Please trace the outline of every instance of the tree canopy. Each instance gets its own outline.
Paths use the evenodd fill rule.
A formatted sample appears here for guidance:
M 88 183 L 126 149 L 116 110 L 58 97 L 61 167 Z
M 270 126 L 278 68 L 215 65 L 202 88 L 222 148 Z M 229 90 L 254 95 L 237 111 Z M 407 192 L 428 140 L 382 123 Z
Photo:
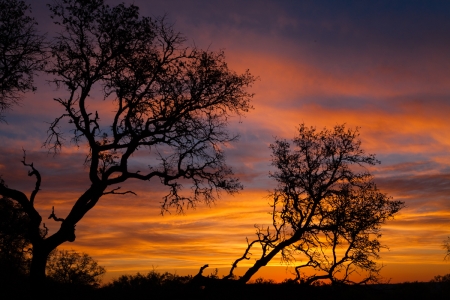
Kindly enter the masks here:
M 26 13 L 30 10 L 30 6 L 19 0 L 0 0 L 0 121 L 3 117 L 4 111 L 8 109 L 19 101 L 24 92 L 36 90 L 36 88 L 33 82 L 33 77 L 37 71 L 42 70 L 45 64 L 44 58 L 46 57 L 44 46 L 44 36 L 37 32 L 35 20 Z
M 99 287 L 100 283 L 101 277 L 106 271 L 106 269 L 98 264 L 93 258 L 86 253 L 79 253 L 74 251 L 64 250 L 58 250 L 54 249 L 49 256 L 47 263 L 47 276 L 51 279 L 59 283 L 83 286 Z

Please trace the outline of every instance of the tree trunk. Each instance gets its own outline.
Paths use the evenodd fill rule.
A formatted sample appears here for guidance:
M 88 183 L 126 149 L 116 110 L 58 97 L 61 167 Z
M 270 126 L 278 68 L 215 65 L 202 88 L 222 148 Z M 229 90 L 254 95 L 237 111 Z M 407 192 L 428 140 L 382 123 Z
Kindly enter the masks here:
M 60 221 L 62 220 L 61 226 L 57 232 L 47 238 L 43 239 L 37 232 L 37 235 L 32 243 L 33 247 L 33 255 L 30 270 L 30 276 L 31 284 L 35 287 L 42 286 L 46 277 L 45 270 L 48 256 L 52 250 L 56 249 L 60 245 L 66 242 L 74 242 L 76 238 L 75 229 L 76 224 L 96 203 L 100 197 L 101 197 L 106 186 L 104 185 L 92 185 L 77 201 L 66 219 L 60 219 L 53 216 L 55 220 Z M 40 224 L 38 223 L 37 228 L 38 233 Z
M 266 266 L 273 258 L 276 255 L 285 248 L 297 242 L 302 238 L 304 233 L 308 231 L 308 227 L 306 226 L 300 229 L 293 234 L 289 239 L 285 240 L 274 247 L 267 255 L 256 261 L 254 265 L 247 270 L 245 274 L 241 277 L 239 279 L 240 282 L 244 283 L 248 282 L 255 273 L 262 267 Z M 307 225 L 311 222 L 311 218 L 308 219 Z
M 296 242 L 300 239 L 303 234 L 303 231 L 299 231 L 290 238 L 289 239 L 282 242 L 272 249 L 267 255 L 256 261 L 254 265 L 247 270 L 245 274 L 241 277 L 237 280 L 243 283 L 244 283 L 248 282 L 251 278 L 260 268 L 265 266 L 270 262 L 273 257 L 286 247 L 287 247 Z
M 248 282 L 251 278 L 261 267 L 266 266 L 269 261 L 280 251 L 284 248 L 279 246 L 281 245 L 276 246 L 272 251 L 270 251 L 268 255 L 261 258 L 261 259 L 257 260 L 253 266 L 249 268 L 243 276 L 239 278 L 239 281 L 244 283 Z
M 45 272 L 48 255 L 52 251 L 44 247 L 43 243 L 39 243 L 41 244 L 33 245 L 33 250 L 32 255 L 33 253 L 30 269 L 30 280 L 33 288 L 37 288 L 41 286 L 45 281 L 46 276 Z
M 46 270 L 47 260 L 50 252 L 57 247 L 51 247 L 46 240 L 42 240 L 41 242 L 36 245 L 33 245 L 33 250 L 32 252 L 33 256 L 31 261 L 29 279 L 29 292 L 31 296 L 39 298 L 43 298 L 48 297 L 49 290 L 49 286 L 48 282 L 46 278 Z

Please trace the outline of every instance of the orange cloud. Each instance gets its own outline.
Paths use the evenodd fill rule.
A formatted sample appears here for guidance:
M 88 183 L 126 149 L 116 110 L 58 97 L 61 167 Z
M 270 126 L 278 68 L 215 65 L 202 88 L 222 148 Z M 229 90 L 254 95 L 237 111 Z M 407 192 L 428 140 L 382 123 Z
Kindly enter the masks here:
M 270 220 L 267 192 L 275 185 L 267 175 L 271 169 L 269 145 L 276 137 L 290 139 L 296 135 L 296 128 L 301 122 L 319 129 L 345 123 L 350 127 L 360 126 L 362 146 L 368 153 L 376 153 L 382 164 L 370 168 L 380 189 L 396 199 L 405 201 L 406 207 L 398 216 L 383 227 L 383 242 L 391 248 L 382 252 L 383 275 L 395 282 L 431 279 L 434 275 L 448 273 L 448 263 L 442 261 L 445 253 L 440 245 L 450 232 L 450 154 L 449 94 L 450 64 L 445 39 L 419 41 L 414 39 L 399 42 L 393 37 L 380 35 L 378 24 L 372 27 L 365 23 L 358 27 L 353 21 L 341 16 L 317 19 L 299 18 L 274 2 L 255 7 L 239 2 L 221 4 L 205 2 L 203 11 L 185 1 L 173 8 L 179 28 L 190 32 L 197 45 L 216 49 L 225 48 L 229 67 L 241 74 L 247 69 L 260 78 L 251 89 L 255 94 L 254 110 L 241 119 L 233 118 L 230 130 L 241 135 L 241 139 L 225 148 L 228 161 L 246 189 L 234 197 L 225 195 L 210 207 L 201 205 L 183 215 L 169 214 L 162 216 L 159 202 L 165 190 L 158 182 L 127 182 L 122 188 L 135 190 L 139 196 L 104 196 L 78 225 L 76 243 L 64 244 L 63 248 L 87 252 L 108 268 L 107 279 L 125 273 L 145 272 L 155 267 L 161 270 L 196 273 L 199 267 L 207 263 L 224 274 L 232 262 L 241 255 L 246 246 L 245 236 L 252 240 L 255 232 L 254 225 L 268 225 Z M 26 175 L 27 169 L 21 165 L 22 148 L 27 149 L 27 160 L 34 162 L 43 175 L 42 189 L 36 200 L 36 206 L 45 219 L 54 205 L 58 216 L 64 217 L 76 200 L 89 185 L 86 169 L 83 165 L 86 151 L 82 142 L 79 148 L 70 143 L 70 132 L 61 154 L 54 157 L 41 147 L 47 136 L 48 123 L 65 111 L 51 99 L 65 96 L 65 91 L 46 85 L 46 75 L 36 79 L 39 86 L 37 94 L 27 94 L 21 105 L 7 115 L 8 125 L 0 124 L 0 172 L 10 187 L 31 193 L 35 181 Z M 105 131 L 114 109 L 111 100 L 104 100 L 94 91 L 90 110 L 99 112 Z M 276 259 L 257 275 L 280 280 L 290 276 L 290 271 Z M 137 1 L 148 15 L 155 14 L 149 9 L 165 8 L 166 2 Z M 134 166 L 144 162 L 145 153 L 139 152 L 133 159 Z M 60 224 L 46 219 L 50 232 L 54 232 Z M 432 27 L 434 31 L 424 34 L 431 39 L 442 28 Z M 251 260 L 243 263 L 237 273 L 241 275 Z M 302 5 L 307 14 L 315 9 Z M 62 129 L 69 131 L 70 125 L 63 122 Z M 422 34 L 417 31 L 408 37 Z M 401 30 L 401 37 L 408 33 Z

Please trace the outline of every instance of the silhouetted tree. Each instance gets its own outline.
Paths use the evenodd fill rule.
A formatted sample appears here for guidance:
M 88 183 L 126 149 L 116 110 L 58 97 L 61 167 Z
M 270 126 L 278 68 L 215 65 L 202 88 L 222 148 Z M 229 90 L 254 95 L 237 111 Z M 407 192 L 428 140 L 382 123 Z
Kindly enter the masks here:
M 33 204 L 40 187 L 41 175 L 32 164 L 22 163 L 30 168 L 29 175 L 36 177 L 36 187 L 29 198 L 22 192 L 0 185 L 0 194 L 18 201 L 31 221 L 33 254 L 31 265 L 31 277 L 38 282 L 45 277 L 45 265 L 49 253 L 64 242 L 75 240 L 75 226 L 103 195 L 134 193 L 130 191 L 120 192 L 117 185 L 131 179 L 147 181 L 158 180 L 169 188 L 169 192 L 163 199 L 163 211 L 173 206 L 180 210 L 187 206 L 194 206 L 198 201 L 213 202 L 222 190 L 233 194 L 241 189 L 241 185 L 225 162 L 222 150 L 224 145 L 235 140 L 236 136 L 227 134 L 227 125 L 231 116 L 247 112 L 251 107 L 249 102 L 252 96 L 245 90 L 255 80 L 249 72 L 239 75 L 228 69 L 223 52 L 214 52 L 190 49 L 183 45 L 185 39 L 162 20 L 154 21 L 147 17 L 140 17 L 138 6 L 121 4 L 113 7 L 104 4 L 102 0 L 62 0 L 49 5 L 55 24 L 61 27 L 61 31 L 52 44 L 49 72 L 55 76 L 54 83 L 66 91 L 68 96 L 54 99 L 65 109 L 65 113 L 55 119 L 51 124 L 46 145 L 56 152 L 61 149 L 63 134 L 59 126 L 62 119 L 67 119 L 72 126 L 72 141 L 78 145 L 87 145 L 87 162 L 91 184 L 75 202 L 69 214 L 64 218 L 57 217 L 54 210 L 49 217 L 61 223 L 60 230 L 43 239 L 38 233 L 42 218 Z M 100 92 L 108 106 L 107 113 L 92 110 L 93 96 Z M 146 151 L 146 156 L 140 156 L 138 164 L 147 159 L 144 165 L 139 165 L 139 169 L 131 167 L 130 160 L 137 151 Z M 182 185 L 180 179 L 185 184 L 191 183 L 191 193 L 181 193 Z
M 92 257 L 85 253 L 78 253 L 74 251 L 60 250 L 56 249 L 50 253 L 47 263 L 47 276 L 51 279 L 59 283 L 66 284 L 79 285 L 95 287 L 99 287 L 101 280 L 101 276 L 107 271 L 104 267 L 99 265 Z
M 128 293 L 133 291 L 150 292 L 153 290 L 164 287 L 164 286 L 169 287 L 179 288 L 184 285 L 188 284 L 192 280 L 192 276 L 179 276 L 179 275 L 166 272 L 164 273 L 160 273 L 155 270 L 151 270 L 148 274 L 144 274 L 138 273 L 134 275 L 122 275 L 118 278 L 113 280 L 109 283 L 105 285 L 105 289 L 112 289 L 116 291 L 120 291 Z
M 284 262 L 294 265 L 297 277 L 297 281 L 310 284 L 318 280 L 329 280 L 334 283 L 355 283 L 351 275 L 357 273 L 362 277 L 359 282 L 377 281 L 380 268 L 374 261 L 382 246 L 379 241 L 381 225 L 394 216 L 403 206 L 402 202 L 393 200 L 379 191 L 365 166 L 379 163 L 372 154 L 366 155 L 360 146 L 358 129 L 345 129 L 345 125 L 337 126 L 332 130 L 316 131 L 314 127 L 309 128 L 302 124 L 299 128 L 298 136 L 293 140 L 294 149 L 286 140 L 278 140 L 270 146 L 273 154 L 272 163 L 277 170 L 269 176 L 277 181 L 278 185 L 271 195 L 273 199 L 272 226 L 265 228 L 257 227 L 257 239 L 249 243 L 244 255 L 235 261 L 230 271 L 230 277 L 238 263 L 245 259 L 250 259 L 250 250 L 257 244 L 261 249 L 261 255 L 239 280 L 246 282 L 262 267 L 279 254 Z M 310 269 L 314 275 L 308 276 L 300 271 Z
M 441 283 L 450 283 L 450 274 L 445 274 L 447 275 L 440 275 L 434 276 L 434 278 L 430 280 L 430 282 Z
M 33 83 L 33 76 L 36 71 L 43 70 L 45 53 L 43 48 L 44 36 L 39 34 L 36 29 L 37 24 L 33 18 L 27 15 L 27 11 L 30 11 L 30 6 L 19 0 L 0 0 L 0 121 L 4 110 L 9 108 L 19 100 L 22 93 L 31 90 L 35 90 Z

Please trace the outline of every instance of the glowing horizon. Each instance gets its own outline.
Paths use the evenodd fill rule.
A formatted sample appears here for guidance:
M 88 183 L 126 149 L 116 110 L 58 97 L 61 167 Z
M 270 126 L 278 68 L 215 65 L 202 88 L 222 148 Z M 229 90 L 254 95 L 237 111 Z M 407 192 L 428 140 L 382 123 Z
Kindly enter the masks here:
M 370 168 L 380 189 L 397 200 L 405 201 L 406 206 L 397 216 L 382 227 L 382 242 L 391 249 L 382 250 L 379 262 L 386 266 L 380 274 L 393 282 L 430 280 L 435 275 L 450 273 L 450 263 L 444 260 L 443 242 L 450 233 L 450 124 L 448 117 L 450 110 L 450 44 L 442 39 L 450 30 L 450 21 L 442 11 L 448 10 L 450 4 L 430 1 L 428 5 L 385 2 L 386 6 L 374 4 L 369 8 L 361 4 L 345 8 L 338 7 L 334 2 L 293 4 L 288 1 L 244 2 L 230 1 L 225 4 L 219 1 L 153 1 L 135 0 L 143 15 L 156 16 L 168 13 L 167 20 L 188 37 L 187 44 L 214 50 L 224 49 L 229 67 L 239 73 L 248 69 L 259 78 L 251 90 L 255 95 L 253 102 L 254 109 L 240 119 L 231 119 L 230 131 L 240 135 L 240 139 L 226 150 L 227 161 L 244 185 L 244 191 L 234 196 L 224 195 L 211 207 L 201 204 L 194 210 L 187 210 L 185 215 L 167 214 L 161 217 L 159 203 L 165 189 L 157 182 L 126 182 L 121 189 L 133 189 L 138 195 L 104 196 L 77 226 L 77 240 L 73 243 L 65 243 L 60 248 L 86 252 L 107 268 L 106 280 L 125 274 L 156 270 L 195 274 L 203 264 L 210 264 L 207 274 L 217 267 L 222 273 L 245 251 L 247 237 L 252 241 L 255 231 L 254 224 L 270 224 L 270 218 L 267 194 L 274 184 L 267 175 L 271 169 L 269 144 L 276 138 L 292 139 L 300 122 L 320 129 L 344 123 L 351 128 L 360 127 L 362 147 L 367 153 L 375 153 L 382 164 Z M 6 114 L 7 124 L 1 124 L 0 174 L 9 186 L 29 194 L 34 186 L 34 179 L 27 176 L 27 169 L 21 165 L 22 148 L 27 151 L 27 158 L 42 174 L 42 189 L 36 198 L 36 206 L 52 233 L 59 224 L 46 219 L 54 206 L 58 216 L 63 217 L 77 198 L 90 185 L 83 163 L 86 149 L 69 144 L 55 157 L 41 147 L 46 136 L 47 124 L 63 111 L 51 98 L 65 93 L 46 84 L 46 77 L 37 77 L 38 91 L 25 96 L 22 104 Z M 32 4 L 33 13 L 43 30 L 53 34 L 54 30 L 50 22 L 44 0 Z M 277 258 L 268 267 L 256 275 L 280 281 L 289 275 Z M 95 99 L 95 105 L 107 115 L 112 109 L 109 102 Z M 241 262 L 238 274 L 252 263 Z M 121 1 L 105 1 L 113 5 Z

